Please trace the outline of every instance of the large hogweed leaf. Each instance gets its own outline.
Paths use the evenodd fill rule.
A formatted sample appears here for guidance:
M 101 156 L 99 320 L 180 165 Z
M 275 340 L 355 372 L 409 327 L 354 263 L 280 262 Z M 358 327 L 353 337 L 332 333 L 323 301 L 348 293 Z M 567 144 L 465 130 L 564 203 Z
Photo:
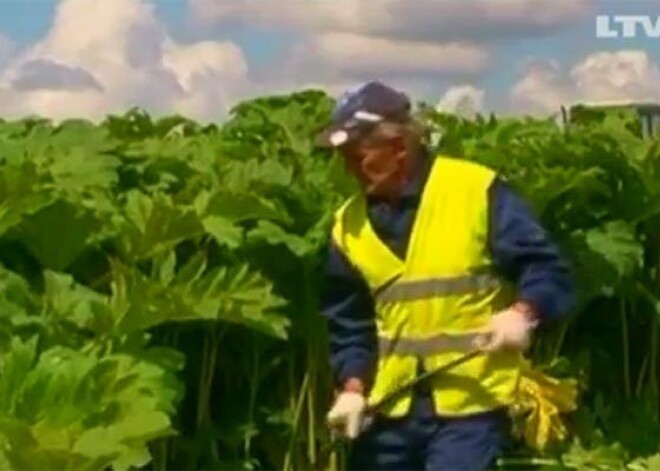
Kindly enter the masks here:
M 611 297 L 622 289 L 630 289 L 633 281 L 642 271 L 644 267 L 644 249 L 643 241 L 637 234 L 633 225 L 625 221 L 617 220 L 604 223 L 602 225 L 584 229 L 575 229 L 576 224 L 568 224 L 566 230 L 574 229 L 566 239 L 564 249 L 572 268 L 577 286 L 581 306 L 599 296 Z
M 287 222 L 290 218 L 287 213 L 281 206 L 262 197 L 257 193 L 250 191 L 247 187 L 239 190 L 225 189 L 217 189 L 212 192 L 203 191 L 199 193 L 195 201 L 195 207 L 205 231 L 212 236 L 219 245 L 225 245 L 231 248 L 237 248 L 244 242 L 243 223 L 255 221 L 259 223 L 271 220 Z
M 223 188 L 219 188 L 212 192 L 200 192 L 195 202 L 195 206 L 200 217 L 218 216 L 234 223 L 238 223 L 251 220 L 268 219 L 290 222 L 291 218 L 278 203 L 269 200 L 246 188 L 237 191 Z
M 165 323 L 207 321 L 238 323 L 276 337 L 284 338 L 290 322 L 277 311 L 284 305 L 284 300 L 273 292 L 273 284 L 262 275 L 249 269 L 247 265 L 209 267 L 204 253 L 200 251 L 178 269 L 175 252 L 165 252 L 153 259 L 152 273 L 148 274 L 133 266 L 114 260 L 111 266 L 111 294 L 99 292 L 74 280 L 71 275 L 48 270 L 44 272 L 44 291 L 42 295 L 35 294 L 20 277 L 7 272 L 5 290 L 0 289 L 0 305 L 7 308 L 6 315 L 0 315 L 0 325 L 7 341 L 22 328 L 33 325 L 45 335 L 44 340 L 74 347 L 88 338 L 100 345 L 109 340 L 119 340 L 128 335 L 134 335 Z
M 121 161 L 113 154 L 117 144 L 111 140 L 104 129 L 82 120 L 69 120 L 62 123 L 56 128 L 49 125 L 35 125 L 26 136 L 19 140 L 9 140 L 4 143 L 20 144 L 17 154 L 5 156 L 10 164 L 17 165 L 28 162 L 32 163 L 44 179 L 44 183 L 62 194 L 72 195 L 95 188 L 108 190 L 118 181 L 117 170 Z
M 306 257 L 314 248 L 305 238 L 289 233 L 281 227 L 269 221 L 259 221 L 254 229 L 249 232 L 249 241 L 260 242 L 264 242 L 271 245 L 277 245 L 282 244 L 297 257 Z
M 596 471 L 625 470 L 625 464 L 627 460 L 627 454 L 619 442 L 607 443 L 602 438 L 589 446 L 587 446 L 578 438 L 574 438 L 570 445 L 570 447 L 561 457 L 561 461 L 565 469 L 579 471 Z
M 601 255 L 609 264 L 619 278 L 624 278 L 633 276 L 643 263 L 643 249 L 640 243 L 635 236 L 634 228 L 629 224 L 624 221 L 614 221 L 604 225 L 603 227 L 586 232 L 585 236 L 587 244 L 592 251 Z
M 187 188 L 190 194 L 199 191 L 199 185 L 205 185 L 210 179 L 210 166 L 198 153 L 204 153 L 198 139 L 173 134 L 166 136 L 156 136 L 141 140 L 129 142 L 122 154 L 124 161 L 122 172 L 124 176 L 124 184 L 131 188 L 139 188 L 149 193 L 165 192 L 169 194 L 175 194 Z
M 118 242 L 122 252 L 127 259 L 136 262 L 148 259 L 160 253 L 168 251 L 184 240 L 191 239 L 204 234 L 205 230 L 194 208 L 190 206 L 176 203 L 170 195 L 159 193 L 149 196 L 137 190 L 127 192 L 122 208 L 121 216 L 117 218 L 116 223 L 118 230 Z
M 162 366 L 139 357 L 120 353 L 105 353 L 101 350 L 92 348 L 74 350 L 63 347 L 54 347 L 38 354 L 36 337 L 26 342 L 15 339 L 12 343 L 12 349 L 0 360 L 0 440 L 3 444 L 0 454 L 0 460 L 8 464 L 10 469 L 105 469 L 124 470 L 149 464 L 151 457 L 147 444 L 153 439 L 170 436 L 173 432 L 169 417 L 180 397 L 181 391 L 174 377 L 175 371 L 165 370 Z M 175 368 L 179 370 L 183 364 L 181 358 Z
M 24 161 L 17 165 L 6 165 L 0 166 L 0 236 L 8 230 L 20 224 L 24 217 L 33 214 L 52 203 L 57 198 L 42 180 L 34 163 L 29 161 Z
M 575 268 L 582 295 L 587 298 L 593 295 L 600 296 L 604 295 L 611 296 L 621 287 L 632 280 L 642 267 L 643 261 L 643 247 L 637 238 L 631 225 L 623 221 L 612 221 L 601 226 L 584 231 L 576 231 L 573 235 L 571 243 L 571 259 Z
M 245 160 L 232 160 L 222 161 L 218 166 L 217 178 L 219 183 L 222 182 L 222 186 L 233 191 L 257 191 L 261 194 L 268 195 L 274 195 L 281 191 L 286 191 L 293 182 L 293 168 L 273 159 L 267 159 L 262 161 L 256 158 Z
M 145 330 L 162 323 L 200 321 L 221 321 L 241 324 L 276 337 L 285 337 L 289 321 L 276 311 L 285 302 L 273 292 L 272 283 L 259 274 L 250 270 L 246 264 L 233 267 L 208 267 L 205 255 L 200 252 L 195 255 L 173 276 L 171 269 L 162 269 L 163 278 L 159 280 L 148 277 L 138 270 L 118 262 L 113 263 L 113 279 L 110 306 L 117 331 L 123 333 Z
M 660 469 L 660 453 L 650 456 L 637 458 L 626 464 L 626 469 L 632 471 L 652 471 Z
M 113 333 L 114 327 L 110 309 L 108 296 L 75 281 L 71 275 L 47 270 L 44 274 L 44 293 L 43 297 L 44 315 L 49 321 L 49 325 L 61 335 L 66 335 L 66 331 L 70 332 L 68 336 L 71 340 L 75 340 L 74 329 L 84 332 L 90 332 L 99 337 Z M 62 345 L 70 342 L 63 341 Z
M 73 192 L 77 193 L 92 188 L 98 188 L 110 190 L 118 181 L 117 170 L 121 162 L 114 156 L 102 153 L 96 153 L 85 145 L 71 149 L 62 148 L 53 154 L 53 159 L 48 168 L 50 175 L 60 191 L 66 193 Z
M 17 336 L 31 335 L 44 330 L 47 325 L 46 319 L 40 315 L 42 311 L 41 299 L 32 290 L 26 280 L 19 275 L 0 265 L 0 351 L 4 351 L 10 345 L 12 337 Z
M 24 217 L 22 222 L 15 232 L 15 237 L 19 238 L 28 248 L 33 255 L 41 262 L 42 266 L 58 271 L 64 270 L 85 250 L 96 242 L 96 234 L 103 229 L 103 223 L 94 211 L 85 208 L 63 199 L 59 199 L 47 206 L 43 207 L 33 214 Z

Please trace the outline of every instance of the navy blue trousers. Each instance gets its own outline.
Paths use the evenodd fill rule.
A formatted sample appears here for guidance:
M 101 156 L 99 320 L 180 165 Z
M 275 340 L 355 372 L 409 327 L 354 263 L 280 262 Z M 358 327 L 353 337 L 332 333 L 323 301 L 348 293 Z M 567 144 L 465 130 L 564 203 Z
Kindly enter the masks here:
M 417 392 L 409 415 L 402 418 L 391 419 L 379 418 L 374 421 L 371 428 L 358 437 L 352 444 L 348 458 L 348 470 L 355 471 L 386 470 L 409 471 L 480 471 L 494 469 L 498 458 L 507 444 L 510 430 L 510 422 L 505 409 L 476 415 L 465 418 L 446 418 L 438 417 L 434 414 L 432 400 L 426 392 Z

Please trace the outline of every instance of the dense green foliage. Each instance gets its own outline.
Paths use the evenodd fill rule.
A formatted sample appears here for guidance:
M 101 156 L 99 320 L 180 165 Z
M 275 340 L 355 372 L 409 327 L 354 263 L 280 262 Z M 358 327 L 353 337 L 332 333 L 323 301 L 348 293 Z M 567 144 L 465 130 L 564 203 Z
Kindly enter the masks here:
M 155 120 L 138 110 L 109 118 L 99 125 L 77 120 L 59 124 L 32 118 L 0 125 L 0 469 L 124 469 L 145 466 L 151 469 L 328 469 L 340 467 L 341 450 L 331 449 L 323 418 L 332 396 L 323 323 L 318 313 L 324 250 L 333 210 L 354 187 L 337 158 L 312 146 L 314 133 L 324 125 L 333 102 L 321 92 L 305 92 L 283 97 L 264 98 L 239 105 L 222 126 L 204 126 L 178 116 Z M 628 115 L 583 113 L 566 129 L 551 120 L 461 119 L 423 108 L 419 111 L 430 128 L 430 143 L 445 153 L 481 161 L 501 171 L 527 198 L 574 264 L 580 287 L 580 302 L 569 321 L 543 331 L 531 354 L 535 368 L 557 377 L 575 377 L 581 386 L 579 409 L 568 418 L 569 440 L 546 450 L 530 450 L 522 443 L 510 452 L 503 467 L 557 466 L 560 462 L 569 469 L 660 469 L 658 322 L 660 318 L 660 149 L 658 140 L 643 139 L 637 121 Z

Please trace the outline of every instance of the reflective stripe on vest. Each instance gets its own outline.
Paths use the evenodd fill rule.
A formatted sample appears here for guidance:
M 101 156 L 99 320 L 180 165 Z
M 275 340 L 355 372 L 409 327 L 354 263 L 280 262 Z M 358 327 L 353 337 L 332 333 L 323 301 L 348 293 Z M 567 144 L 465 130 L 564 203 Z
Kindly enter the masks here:
M 425 299 L 452 294 L 461 294 L 475 292 L 500 286 L 500 280 L 491 274 L 479 274 L 477 275 L 467 275 L 454 277 L 438 278 L 433 278 L 421 280 L 408 280 L 395 282 L 385 287 L 376 294 L 378 302 L 393 302 Z
M 500 280 L 492 274 L 482 274 L 414 280 L 397 281 L 398 277 L 392 280 L 374 294 L 379 303 L 418 300 L 453 294 L 461 294 L 480 291 L 500 286 Z M 393 355 L 404 355 L 427 356 L 449 351 L 458 351 L 465 352 L 474 348 L 477 342 L 483 339 L 483 333 L 451 334 L 441 334 L 424 339 L 398 338 L 394 340 L 379 336 L 379 355 L 383 357 Z
M 378 338 L 379 346 L 379 356 L 384 357 L 394 355 L 404 356 L 408 355 L 423 356 L 428 356 L 440 353 L 452 351 L 466 352 L 474 348 L 477 342 L 482 338 L 484 334 L 478 333 L 470 333 L 457 335 L 441 334 L 425 339 L 398 338 L 394 340 L 382 337 Z

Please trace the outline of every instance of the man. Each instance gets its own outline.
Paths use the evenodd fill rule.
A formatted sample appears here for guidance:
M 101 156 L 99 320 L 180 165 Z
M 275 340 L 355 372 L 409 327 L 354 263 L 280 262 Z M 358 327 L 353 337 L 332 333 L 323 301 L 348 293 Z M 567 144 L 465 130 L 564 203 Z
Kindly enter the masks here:
M 492 466 L 500 455 L 508 435 L 507 408 L 515 394 L 521 357 L 536 326 L 561 318 L 569 309 L 573 295 L 569 268 L 523 201 L 491 170 L 470 161 L 432 156 L 422 144 L 422 133 L 412 117 L 409 98 L 379 82 L 369 82 L 344 94 L 339 100 L 330 127 L 319 136 L 321 145 L 338 149 L 363 190 L 337 211 L 326 272 L 327 291 L 322 310 L 328 321 L 332 367 L 340 389 L 328 416 L 329 422 L 352 441 L 349 468 L 359 470 L 481 470 Z M 484 353 L 420 385 L 415 390 L 385 407 L 368 430 L 361 432 L 360 426 L 367 402 L 378 401 L 421 372 L 433 370 L 477 347 Z

